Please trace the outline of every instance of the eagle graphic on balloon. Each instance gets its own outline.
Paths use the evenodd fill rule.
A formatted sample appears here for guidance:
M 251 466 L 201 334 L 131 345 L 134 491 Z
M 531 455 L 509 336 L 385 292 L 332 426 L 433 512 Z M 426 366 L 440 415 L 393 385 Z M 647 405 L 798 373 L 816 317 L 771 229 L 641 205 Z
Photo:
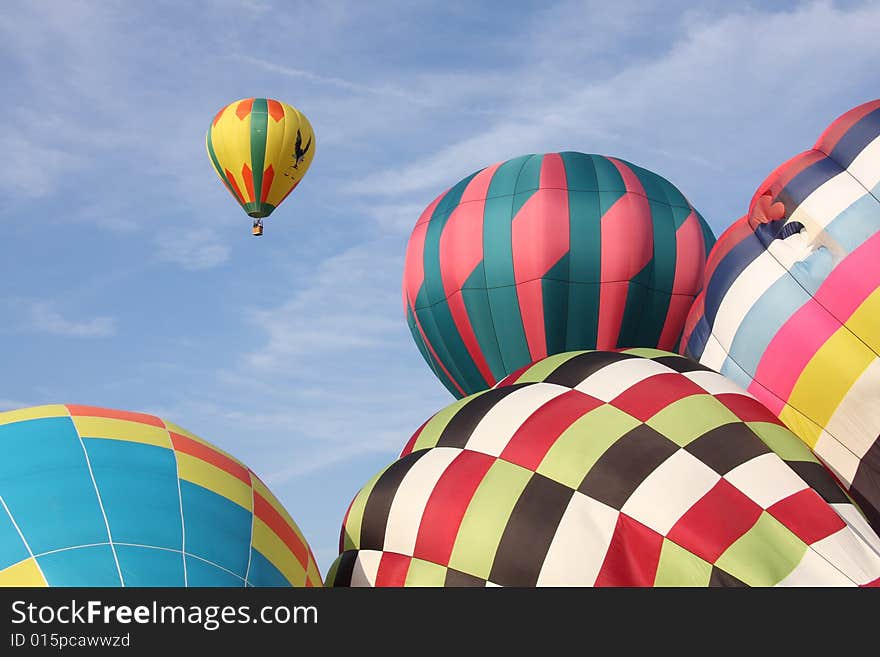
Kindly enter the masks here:
M 772 171 L 718 239 L 685 194 L 662 175 L 616 157 L 574 151 L 527 154 L 483 167 L 440 192 L 414 220 L 401 275 L 404 317 L 420 355 L 453 399 L 402 440 L 398 457 L 372 476 L 355 495 L 341 520 L 338 556 L 323 578 L 298 525 L 253 471 L 206 440 L 154 415 L 77 405 L 44 406 L 0 412 L 0 437 L 10 446 L 0 471 L 0 586 L 146 586 L 521 587 L 554 586 L 651 587 L 880 586 L 880 99 L 844 112 L 813 144 Z M 278 100 L 249 97 L 221 108 L 208 129 L 205 148 L 222 184 L 254 222 L 254 233 L 301 181 L 315 156 L 314 132 L 304 113 Z

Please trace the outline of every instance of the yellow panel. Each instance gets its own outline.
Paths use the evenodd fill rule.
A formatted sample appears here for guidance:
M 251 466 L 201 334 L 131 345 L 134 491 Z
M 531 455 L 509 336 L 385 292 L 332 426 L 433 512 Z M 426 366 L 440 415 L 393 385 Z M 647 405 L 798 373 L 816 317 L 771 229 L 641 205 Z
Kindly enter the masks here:
M 47 418 L 69 416 L 69 410 L 63 405 L 56 404 L 54 405 L 46 405 L 8 411 L 0 413 L 0 425 L 8 424 L 25 420 Z
M 236 184 L 247 202 L 253 201 L 249 197 L 242 173 L 242 164 L 247 164 L 251 169 L 250 142 L 250 133 L 251 117 L 249 113 L 242 121 L 235 112 L 239 104 L 237 100 L 226 110 L 216 125 L 212 127 L 212 140 L 218 160 L 222 166 L 232 173 Z
M 284 118 L 276 124 L 270 116 L 268 123 L 266 156 L 265 165 L 272 164 L 275 176 L 266 201 L 276 207 L 281 202 L 291 189 L 306 173 L 313 159 L 315 150 L 315 138 L 313 130 L 307 118 L 292 106 L 281 103 L 284 110 Z M 297 130 L 301 132 L 303 146 L 312 141 L 303 161 L 296 170 L 292 168 Z
M 178 472 L 180 478 L 203 487 L 225 497 L 251 512 L 253 499 L 251 488 L 236 477 L 221 469 L 203 460 L 181 452 L 177 452 Z
M 250 470 L 247 466 L 232 455 L 219 448 L 210 442 L 167 420 L 163 420 L 169 431 L 191 439 L 223 455 L 236 463 L 246 470 Z
M 80 436 L 83 437 L 112 439 L 147 444 L 172 449 L 170 437 L 166 429 L 131 421 L 110 418 L 81 416 L 74 418 L 74 423 Z
M 311 580 L 312 584 L 316 587 L 323 586 L 323 579 L 314 560 L 310 551 L 310 555 L 307 572 L 307 578 Z
M 39 567 L 34 558 L 29 558 L 25 560 L 1 570 L 0 571 L 0 587 L 46 587 L 48 585 Z
M 779 415 L 780 420 L 805 443 L 812 449 L 814 449 L 824 429 L 787 404 L 783 408 Z
M 840 327 L 822 346 L 808 363 L 797 380 L 787 403 L 807 415 L 815 422 L 823 427 L 827 424 L 835 410 L 856 381 L 876 356 L 845 327 Z
M 276 510 L 298 537 L 302 543 L 308 545 L 306 540 L 296 523 L 284 507 L 267 487 L 252 472 L 251 477 L 254 490 L 258 493 Z
M 305 586 L 306 571 L 296 557 L 282 540 L 261 520 L 255 516 L 253 531 L 253 547 L 265 557 L 295 586 Z
M 845 324 L 849 329 L 872 349 L 876 353 L 880 353 L 880 289 L 873 292 L 856 310 Z

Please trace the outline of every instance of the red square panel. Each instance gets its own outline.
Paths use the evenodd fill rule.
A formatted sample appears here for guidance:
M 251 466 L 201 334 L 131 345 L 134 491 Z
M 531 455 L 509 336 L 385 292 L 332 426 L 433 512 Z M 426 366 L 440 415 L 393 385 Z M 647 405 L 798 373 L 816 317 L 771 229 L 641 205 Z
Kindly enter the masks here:
M 377 572 L 375 584 L 376 587 L 400 587 L 404 586 L 407 574 L 412 558 L 398 553 L 388 552 L 383 552 Z
M 725 479 L 721 479 L 717 484 L 688 510 L 671 529 L 666 537 L 710 563 L 714 563 L 721 554 L 756 523 L 762 511 L 761 507 Z
M 508 442 L 500 457 L 505 460 L 531 470 L 536 470 L 549 450 L 563 432 L 581 417 L 605 403 L 600 400 L 577 390 L 572 390 L 550 400 L 539 408 L 525 420 Z
M 697 394 L 706 394 L 705 390 L 687 378 L 678 373 L 665 373 L 651 376 L 636 384 L 622 393 L 610 402 L 615 407 L 644 422 L 648 420 L 665 407 L 680 399 Z
M 614 587 L 653 587 L 662 548 L 663 537 L 653 530 L 624 514 L 620 514 L 602 566 L 595 582 L 595 586 Z
M 825 538 L 845 528 L 846 524 L 840 516 L 811 488 L 806 488 L 777 502 L 768 508 L 768 512 L 778 520 L 808 545 Z
M 772 423 L 784 426 L 780 419 L 760 402 L 748 395 L 736 393 L 723 393 L 715 396 L 726 407 L 744 422 L 763 422 Z

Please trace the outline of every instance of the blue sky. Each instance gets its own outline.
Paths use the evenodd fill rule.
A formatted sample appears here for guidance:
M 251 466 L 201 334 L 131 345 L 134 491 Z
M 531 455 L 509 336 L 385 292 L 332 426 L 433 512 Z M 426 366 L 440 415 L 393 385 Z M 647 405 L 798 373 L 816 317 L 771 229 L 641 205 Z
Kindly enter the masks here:
M 0 4 L 0 149 L 5 167 L 0 178 L 1 409 L 63 401 L 158 413 L 240 457 L 266 480 L 301 526 L 325 574 L 334 557 L 344 509 L 361 484 L 394 458 L 420 422 L 452 400 L 421 359 L 402 317 L 400 285 L 406 240 L 422 208 L 449 185 L 490 163 L 526 153 L 569 149 L 618 156 L 661 173 L 677 185 L 718 233 L 745 210 L 754 188 L 777 163 L 810 145 L 833 118 L 853 106 L 878 96 L 878 3 L 580 2 L 306 2 L 255 0 L 203 2 L 11 1 Z M 255 96 L 277 97 L 305 111 L 317 133 L 316 157 L 304 182 L 269 220 L 263 239 L 250 237 L 250 223 L 219 183 L 204 152 L 204 132 L 217 110 L 234 99 Z

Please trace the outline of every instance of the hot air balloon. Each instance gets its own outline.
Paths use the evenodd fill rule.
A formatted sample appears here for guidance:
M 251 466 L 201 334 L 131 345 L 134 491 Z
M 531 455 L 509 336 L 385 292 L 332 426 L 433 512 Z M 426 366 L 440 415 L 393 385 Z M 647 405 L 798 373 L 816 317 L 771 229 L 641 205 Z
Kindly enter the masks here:
M 422 213 L 409 239 L 403 281 L 403 298 L 407 321 L 418 348 L 435 374 L 456 398 L 482 390 L 529 362 L 573 349 L 643 346 L 676 347 L 692 300 L 701 289 L 706 254 L 714 241 L 710 228 L 674 185 L 655 173 L 615 158 L 572 152 L 522 156 L 475 172 L 436 198 Z
M 315 137 L 308 119 L 296 108 L 277 100 L 261 98 L 249 98 L 232 102 L 217 113 L 207 133 L 206 144 L 209 157 L 221 181 L 249 216 L 254 218 L 253 235 L 262 235 L 264 221 L 297 186 L 307 171 L 314 157 Z
M 328 586 L 679 586 L 880 585 L 880 539 L 808 448 L 755 399 L 726 378 L 681 356 L 647 348 L 618 352 L 585 351 L 556 354 L 509 376 L 493 389 L 465 397 L 434 415 L 413 435 L 399 459 L 370 480 L 355 497 L 343 521 L 339 556 L 327 575 Z
M 880 528 L 880 318 L 880 99 L 852 109 L 833 122 L 810 150 L 801 153 L 777 168 L 755 192 L 748 214 L 739 220 L 720 238 L 709 258 L 706 288 L 690 313 L 680 351 L 744 385 L 812 448 L 846 486 L 875 528 Z
M 76 405 L 49 405 L 0 413 L 0 574 L 0 586 L 322 586 L 313 555 L 296 524 L 261 480 L 236 459 L 179 426 L 151 415 Z

